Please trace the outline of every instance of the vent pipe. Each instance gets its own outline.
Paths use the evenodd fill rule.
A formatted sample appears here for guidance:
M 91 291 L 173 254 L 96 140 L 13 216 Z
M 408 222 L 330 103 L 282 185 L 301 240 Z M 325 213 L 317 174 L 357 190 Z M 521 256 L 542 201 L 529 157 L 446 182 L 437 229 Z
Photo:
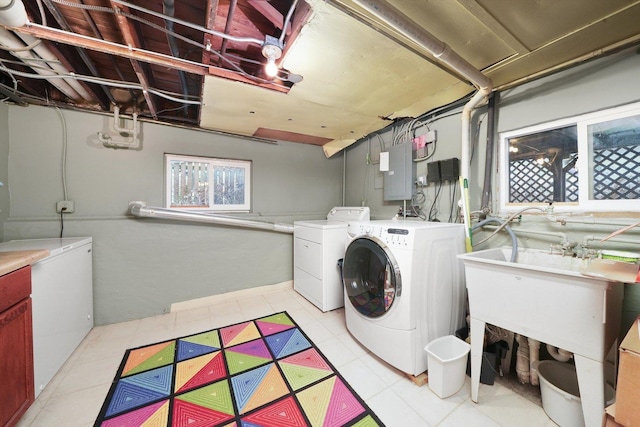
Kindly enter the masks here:
M 275 223 L 249 220 L 220 215 L 194 212 L 188 212 L 181 210 L 147 206 L 142 202 L 130 202 L 128 210 L 129 214 L 138 217 L 148 217 L 184 221 L 208 223 L 236 227 L 257 229 L 292 234 L 294 227 L 290 224 Z

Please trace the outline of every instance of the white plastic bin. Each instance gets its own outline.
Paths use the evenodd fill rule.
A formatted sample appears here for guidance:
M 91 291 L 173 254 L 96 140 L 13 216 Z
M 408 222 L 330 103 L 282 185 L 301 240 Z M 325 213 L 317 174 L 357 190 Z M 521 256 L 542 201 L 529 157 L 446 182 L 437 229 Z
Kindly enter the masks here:
M 465 382 L 467 359 L 470 349 L 469 344 L 452 335 L 448 335 L 436 339 L 427 344 L 424 349 L 427 353 L 428 359 L 428 384 L 430 389 L 441 398 L 445 398 L 454 394 L 461 389 Z
M 557 424 L 561 427 L 582 427 L 585 425 L 575 366 L 569 363 L 565 363 L 554 360 L 545 360 L 539 362 L 536 368 L 540 379 L 541 396 L 543 408 L 549 417 Z M 614 391 L 612 387 L 607 384 L 605 388 L 605 397 L 608 405 L 614 399 Z

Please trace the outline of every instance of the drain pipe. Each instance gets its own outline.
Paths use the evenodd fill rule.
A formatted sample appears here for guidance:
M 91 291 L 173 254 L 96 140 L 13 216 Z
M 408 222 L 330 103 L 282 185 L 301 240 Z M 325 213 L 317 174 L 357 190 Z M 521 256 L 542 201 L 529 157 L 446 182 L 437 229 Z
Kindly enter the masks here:
M 470 122 L 471 112 L 493 91 L 493 84 L 491 80 L 480 72 L 443 42 L 407 17 L 394 7 L 381 0 L 354 0 L 355 3 L 386 23 L 400 33 L 428 51 L 436 58 L 444 63 L 470 81 L 479 90 L 465 105 L 462 114 L 462 130 L 460 176 L 465 179 L 469 179 L 470 159 Z
M 289 224 L 275 223 L 248 220 L 220 215 L 181 211 L 177 209 L 170 209 L 158 207 L 150 207 L 142 202 L 130 202 L 128 209 L 128 213 L 137 217 L 150 217 L 155 218 L 208 223 L 245 228 L 249 228 L 293 234 L 293 225 Z
M 487 136 L 485 162 L 485 170 L 480 207 L 483 212 L 490 212 L 491 208 L 490 206 L 492 191 L 492 168 L 495 149 L 495 133 L 496 117 L 495 113 L 497 100 L 499 96 L 499 92 L 494 92 L 489 98 L 488 104 L 487 123 Z

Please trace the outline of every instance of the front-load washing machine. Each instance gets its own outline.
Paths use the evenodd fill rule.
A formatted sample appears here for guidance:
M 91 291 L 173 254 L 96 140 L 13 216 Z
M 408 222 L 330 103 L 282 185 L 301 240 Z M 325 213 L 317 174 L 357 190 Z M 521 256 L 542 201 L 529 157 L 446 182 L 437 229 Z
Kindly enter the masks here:
M 427 357 L 423 347 L 436 338 L 454 333 L 464 322 L 465 293 L 463 264 L 455 256 L 464 252 L 464 228 L 462 224 L 414 221 L 370 221 L 349 223 L 347 230 L 349 237 L 343 261 L 343 277 L 346 323 L 348 330 L 358 341 L 383 360 L 405 373 L 417 375 L 427 370 Z

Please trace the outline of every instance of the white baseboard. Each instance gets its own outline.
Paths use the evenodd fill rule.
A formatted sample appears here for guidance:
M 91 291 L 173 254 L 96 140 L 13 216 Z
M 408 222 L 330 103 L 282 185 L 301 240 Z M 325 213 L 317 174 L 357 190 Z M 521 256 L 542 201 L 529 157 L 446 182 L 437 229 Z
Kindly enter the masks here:
M 170 312 L 174 312 L 184 310 L 191 309 L 223 302 L 233 299 L 264 294 L 264 293 L 277 291 L 285 289 L 293 289 L 293 280 L 280 283 L 245 289 L 196 299 L 173 303 L 170 308 Z

